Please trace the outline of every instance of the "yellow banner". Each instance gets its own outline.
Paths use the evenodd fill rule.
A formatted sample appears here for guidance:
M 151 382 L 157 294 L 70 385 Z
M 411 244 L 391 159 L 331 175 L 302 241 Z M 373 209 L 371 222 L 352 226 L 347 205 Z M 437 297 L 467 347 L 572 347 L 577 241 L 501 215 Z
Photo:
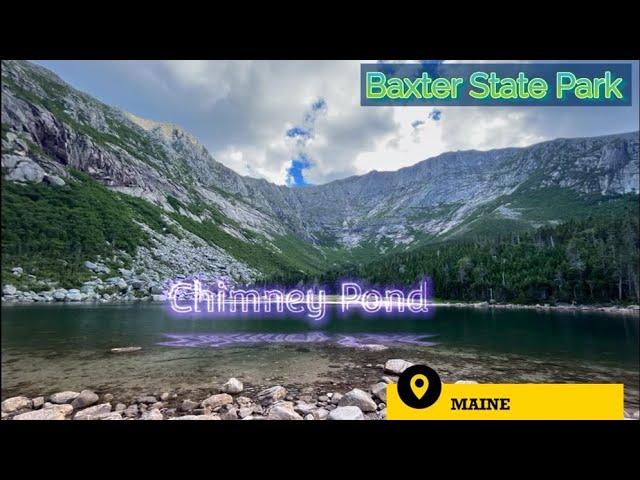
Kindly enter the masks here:
M 399 398 L 397 384 L 389 384 L 387 388 L 387 419 L 394 420 L 588 420 L 623 420 L 623 384 L 442 384 L 441 394 L 435 403 L 426 408 L 419 409 L 408 406 Z

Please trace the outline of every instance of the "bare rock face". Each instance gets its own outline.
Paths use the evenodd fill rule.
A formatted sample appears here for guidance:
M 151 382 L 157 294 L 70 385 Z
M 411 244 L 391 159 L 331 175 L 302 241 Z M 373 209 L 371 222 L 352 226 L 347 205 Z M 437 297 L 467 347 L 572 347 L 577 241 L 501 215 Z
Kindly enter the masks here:
M 5 160 L 3 155 L 3 165 L 14 165 L 13 168 L 8 168 L 9 172 L 5 179 L 10 181 L 38 183 L 42 182 L 46 174 L 42 167 L 34 161 L 28 158 L 22 157 L 10 156 L 12 158 Z
M 69 173 L 72 169 L 85 173 L 110 189 L 143 199 L 197 221 L 204 220 L 188 209 L 194 203 L 210 205 L 235 222 L 223 226 L 239 242 L 252 245 L 244 230 L 266 235 L 290 235 L 314 249 L 319 236 L 332 236 L 340 247 L 351 248 L 370 241 L 386 252 L 389 244 L 401 248 L 417 241 L 417 232 L 435 237 L 446 235 L 456 228 L 482 228 L 482 222 L 470 222 L 487 203 L 495 204 L 493 221 L 522 222 L 523 227 L 539 225 L 557 220 L 555 214 L 535 221 L 519 218 L 520 212 L 509 208 L 511 194 L 523 183 L 534 189 L 548 189 L 551 204 L 554 190 L 572 194 L 615 195 L 639 192 L 639 141 L 637 132 L 592 138 L 560 139 L 526 147 L 478 151 L 447 152 L 395 172 L 373 172 L 299 190 L 239 175 L 215 160 L 198 140 L 178 126 L 143 119 L 104 104 L 76 90 L 47 69 L 27 62 L 2 60 L 2 119 L 4 136 L 2 140 L 2 171 L 6 180 L 28 184 L 44 182 L 52 188 L 61 188 L 73 182 Z M 182 228 L 186 241 L 144 225 L 140 227 L 156 244 L 153 250 L 139 245 L 134 262 L 136 269 L 153 267 L 164 279 L 203 268 L 214 275 L 230 274 L 249 283 L 262 273 L 227 251 Z M 371 343 L 362 348 L 381 350 L 385 346 Z M 164 291 L 149 292 L 162 302 Z M 177 198 L 184 208 L 168 200 Z M 136 282 L 136 291 L 145 283 Z

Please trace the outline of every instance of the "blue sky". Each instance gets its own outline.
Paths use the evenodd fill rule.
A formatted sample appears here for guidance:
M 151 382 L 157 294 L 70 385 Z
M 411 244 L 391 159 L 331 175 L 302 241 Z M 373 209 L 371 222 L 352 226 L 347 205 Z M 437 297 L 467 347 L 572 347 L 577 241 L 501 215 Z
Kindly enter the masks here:
M 321 183 L 374 170 L 395 170 L 446 151 L 521 146 L 559 137 L 592 136 L 638 130 L 638 62 L 634 63 L 633 107 L 518 107 L 496 108 L 459 107 L 359 107 L 359 61 L 37 61 L 52 70 L 73 86 L 94 96 L 104 102 L 145 118 L 177 124 L 195 135 L 218 160 L 242 174 L 265 178 L 276 183 L 297 186 Z

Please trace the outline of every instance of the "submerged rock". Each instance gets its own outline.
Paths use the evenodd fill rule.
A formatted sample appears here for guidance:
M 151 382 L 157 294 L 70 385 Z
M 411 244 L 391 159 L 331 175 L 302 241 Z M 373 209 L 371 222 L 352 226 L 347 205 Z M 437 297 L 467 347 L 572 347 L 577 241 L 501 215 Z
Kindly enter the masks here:
M 243 383 L 235 378 L 231 378 L 221 387 L 221 391 L 226 393 L 235 394 L 239 393 L 243 391 Z
M 384 367 L 384 371 L 398 375 L 408 368 L 413 365 L 411 362 L 406 361 L 402 359 L 390 359 L 385 363 Z
M 142 349 L 142 347 L 136 346 L 132 346 L 128 347 L 122 347 L 112 348 L 109 350 L 113 353 L 126 353 L 138 351 Z

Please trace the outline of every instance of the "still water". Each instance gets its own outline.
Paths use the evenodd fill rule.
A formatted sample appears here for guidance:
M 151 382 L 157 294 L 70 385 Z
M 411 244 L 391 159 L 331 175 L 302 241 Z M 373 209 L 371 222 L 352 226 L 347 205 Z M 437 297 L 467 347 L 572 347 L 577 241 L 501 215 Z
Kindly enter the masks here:
M 380 364 L 393 357 L 431 364 L 445 380 L 472 379 L 482 382 L 595 382 L 624 382 L 628 404 L 637 405 L 639 358 L 639 321 L 636 315 L 610 315 L 599 313 L 436 307 L 425 317 L 350 314 L 346 317 L 333 311 L 320 323 L 293 316 L 238 315 L 234 316 L 176 316 L 161 305 L 77 305 L 10 306 L 2 308 L 2 398 L 17 394 L 32 395 L 87 388 L 129 395 L 170 390 L 204 390 L 234 375 L 250 386 L 326 383 L 341 386 L 365 386 L 381 377 Z M 140 346 L 142 350 L 132 353 L 110 353 L 113 347 Z

